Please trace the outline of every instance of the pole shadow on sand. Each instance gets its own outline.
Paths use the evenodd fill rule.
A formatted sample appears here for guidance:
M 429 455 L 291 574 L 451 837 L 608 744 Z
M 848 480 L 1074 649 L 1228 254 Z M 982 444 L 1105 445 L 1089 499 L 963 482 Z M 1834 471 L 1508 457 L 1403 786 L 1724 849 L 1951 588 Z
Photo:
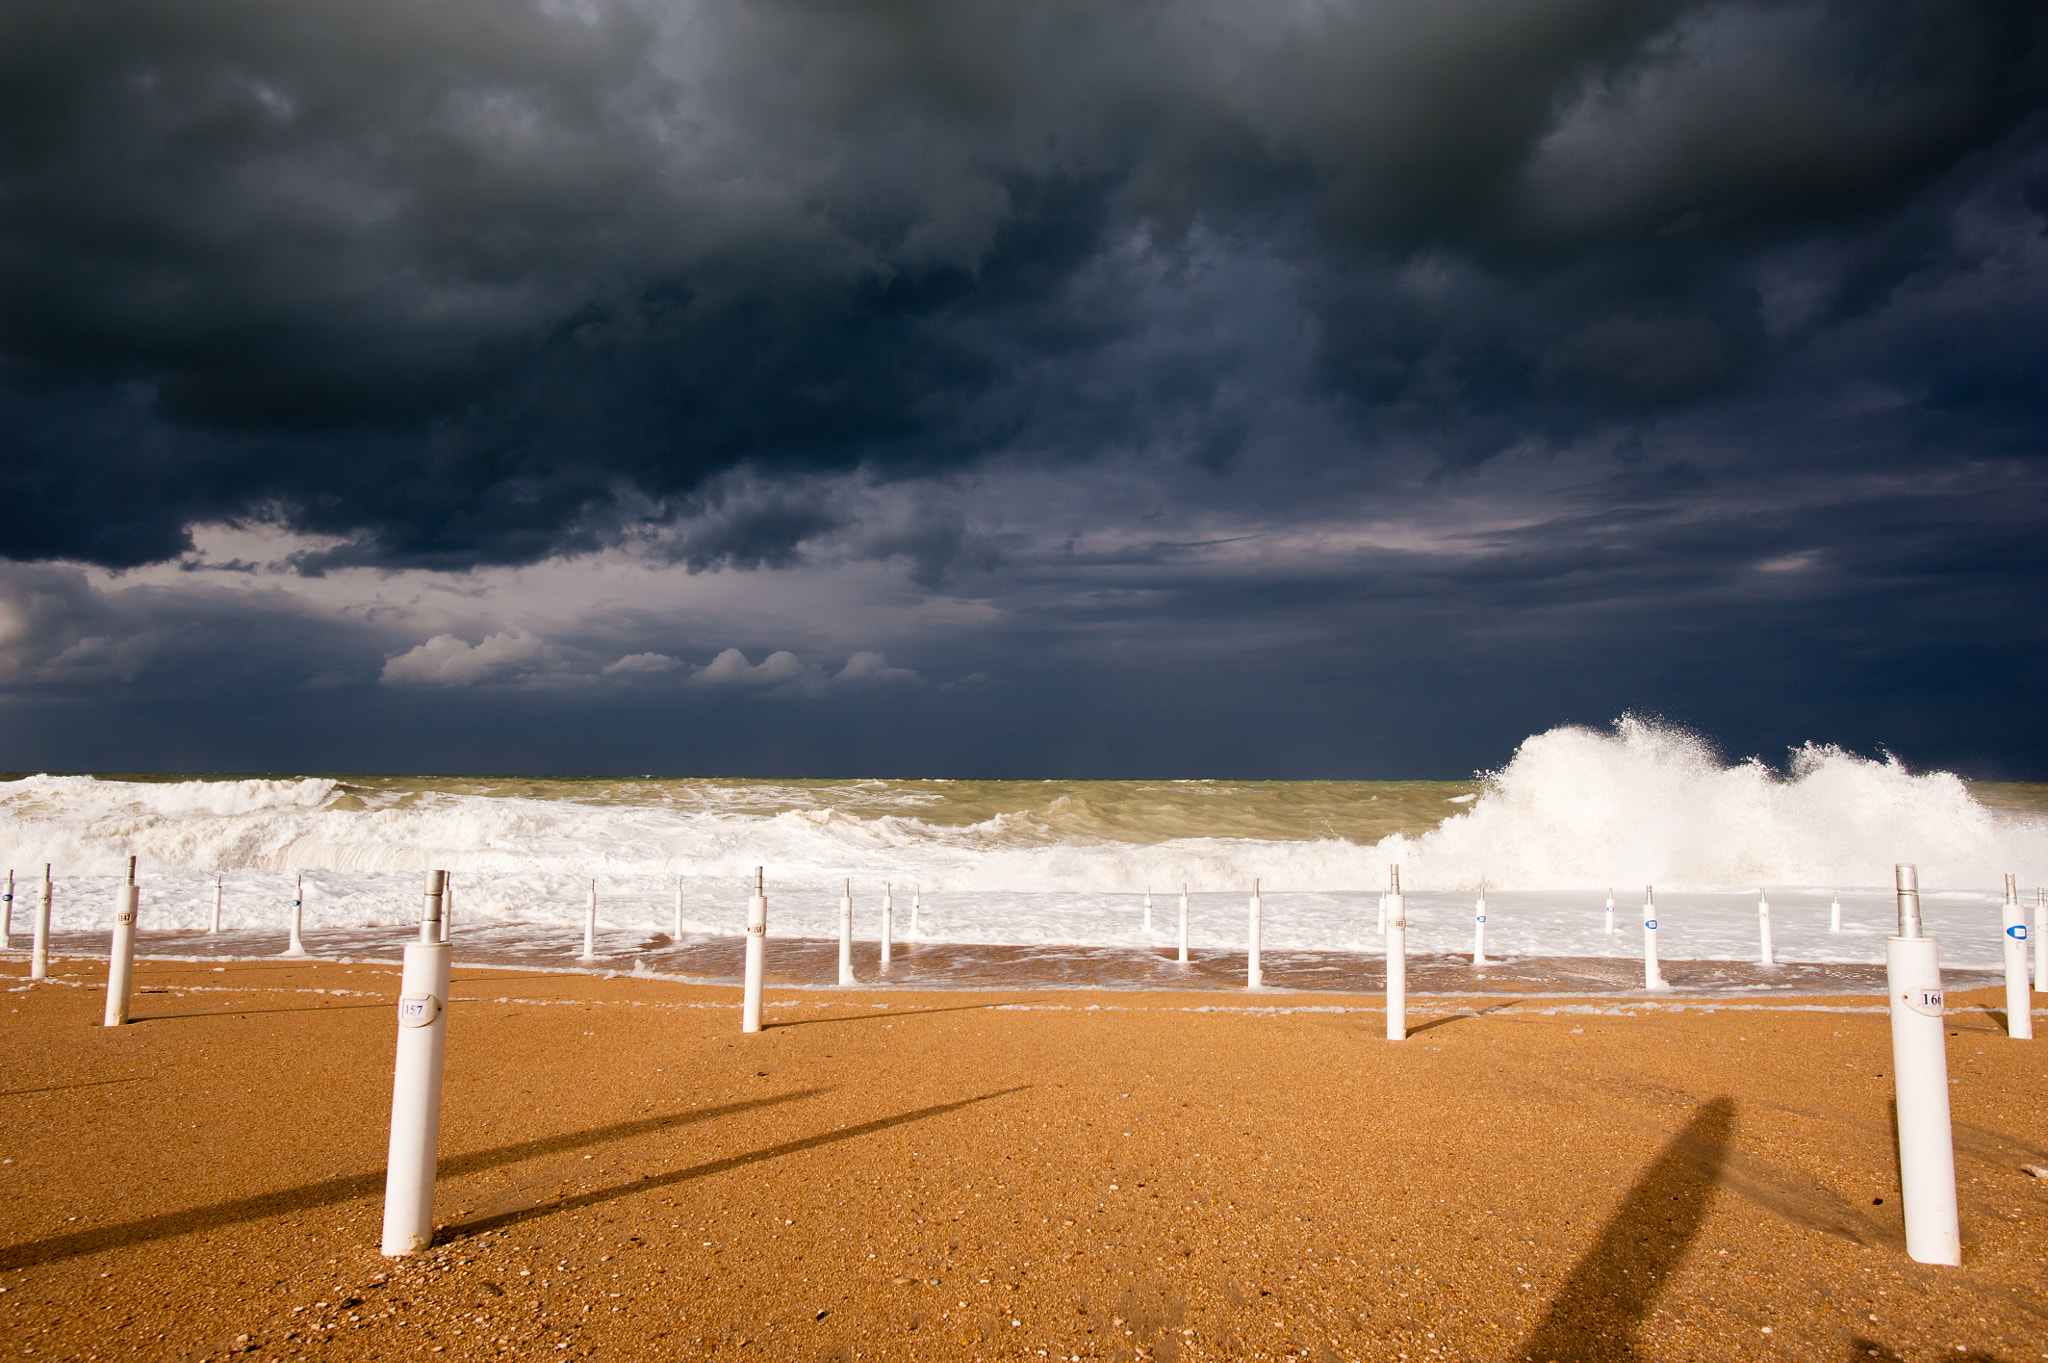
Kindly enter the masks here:
M 1407 1034 L 1411 1038 L 1432 1030 L 1465 1020 L 1481 1018 L 1491 1013 L 1513 1009 L 1521 1000 L 1510 1001 L 1475 1010 L 1455 1012 L 1409 1028 Z
M 1592 1363 L 1639 1358 L 1634 1334 L 1702 1227 L 1718 1185 L 1734 1129 L 1734 1102 L 1723 1096 L 1703 1104 L 1685 1129 L 1672 1139 L 1632 1187 L 1595 1242 L 1576 1265 L 1520 1353 L 1525 1363 Z
M 440 1228 L 435 1237 L 436 1242 L 445 1242 L 498 1229 L 546 1215 L 583 1209 L 624 1197 L 701 1179 L 754 1164 L 855 1139 L 894 1127 L 939 1116 L 1030 1088 L 1024 1085 L 922 1108 L 712 1161 L 579 1194 L 514 1208 Z
M 933 1007 L 917 1009 L 895 1009 L 864 1014 L 850 1014 L 813 1018 L 788 1018 L 763 1022 L 763 1031 L 833 1025 L 868 1023 L 885 1023 L 901 1019 L 963 1011 L 989 1011 L 1001 1005 L 991 1003 L 977 1003 L 950 1007 Z
M 379 1169 L 285 1189 L 8 1246 L 0 1247 L 0 1272 L 252 1221 L 378 1195 L 384 1190 L 385 1170 Z M 705 1108 L 612 1124 L 603 1127 L 442 1158 L 437 1176 L 446 1179 L 520 1163 L 533 1158 L 626 1139 L 811 1097 L 830 1090 L 813 1088 Z

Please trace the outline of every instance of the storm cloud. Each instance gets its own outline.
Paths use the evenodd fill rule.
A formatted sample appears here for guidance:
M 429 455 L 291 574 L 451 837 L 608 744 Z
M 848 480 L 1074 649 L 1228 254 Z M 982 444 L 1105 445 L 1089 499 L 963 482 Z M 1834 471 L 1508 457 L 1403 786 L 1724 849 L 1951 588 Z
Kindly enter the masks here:
M 1315 760 L 1464 770 L 1547 723 L 1663 708 L 1739 745 L 1845 740 L 2008 772 L 2048 770 L 2048 732 L 2000 682 L 1964 717 L 1938 658 L 2025 670 L 2048 652 L 2026 602 L 2038 581 L 2048 303 L 2048 15 L 2025 3 L 1705 4 L 1564 0 L 1179 5 L 371 0 L 361 4 L 18 2 L 0 11 L 0 496 L 9 693 L 44 706 L 64 692 L 132 710 L 204 631 L 164 622 L 258 620 L 303 663 L 233 672 L 242 693 L 420 713 L 461 692 L 500 706 L 608 704 L 779 705 L 782 726 L 922 705 L 930 761 L 1006 770 L 1092 751 L 1043 743 L 1047 731 L 1101 733 L 1127 764 L 1173 765 L 1173 736 L 1271 696 L 1287 715 L 1249 728 L 1289 772 Z M 1425 730 L 1430 699 L 1456 695 L 1472 720 L 1452 739 L 1320 741 L 1358 687 Z M 1112 717 L 1141 662 L 1192 691 L 1149 717 Z M 1745 642 L 1773 661 L 1763 675 L 1726 670 Z

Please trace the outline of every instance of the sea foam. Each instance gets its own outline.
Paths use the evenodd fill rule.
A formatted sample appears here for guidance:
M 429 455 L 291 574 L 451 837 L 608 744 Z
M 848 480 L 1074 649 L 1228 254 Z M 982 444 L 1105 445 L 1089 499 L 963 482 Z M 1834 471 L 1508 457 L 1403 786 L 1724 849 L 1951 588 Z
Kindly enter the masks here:
M 1994 812 L 1975 800 L 1961 780 L 1946 772 L 1913 774 L 1889 756 L 1879 762 L 1811 742 L 1794 752 L 1784 778 L 1754 759 L 1725 765 L 1705 742 L 1680 729 L 1625 716 L 1610 733 L 1565 726 L 1525 740 L 1509 763 L 1487 776 L 1486 790 L 1472 808 L 1420 837 L 1389 839 L 1380 850 L 1408 865 L 1419 884 L 1434 886 L 1490 884 L 1517 889 L 1568 889 L 1618 884 L 1702 888 L 1750 885 L 1883 886 L 1898 862 L 1918 863 L 1925 884 L 2001 884 L 2003 873 L 2015 870 L 2030 885 L 2048 877 L 2048 821 Z
M 1306 826 L 1276 837 L 1271 814 L 1249 819 L 1265 836 L 1173 836 L 1173 793 L 1155 795 L 1146 840 L 1125 838 L 1071 796 L 965 823 L 898 813 L 862 815 L 860 795 L 886 781 L 798 787 L 697 781 L 674 795 L 638 801 L 348 789 L 331 779 L 134 782 L 40 775 L 0 786 L 0 863 L 24 872 L 49 862 L 70 873 L 111 873 L 136 854 L 147 869 L 404 872 L 440 867 L 464 873 L 677 877 L 742 876 L 766 864 L 782 879 L 878 878 L 939 891 L 1219 890 L 1246 887 L 1255 877 L 1288 889 L 1340 891 L 1379 887 L 1391 862 L 1401 864 L 1412 888 L 1557 890 L 1652 884 L 1678 889 L 1765 885 L 1884 886 L 1896 861 L 1917 861 L 1927 884 L 1997 884 L 2012 870 L 2028 885 L 2048 880 L 2048 818 L 1987 809 L 1958 778 L 1810 744 L 1795 751 L 1783 777 L 1755 759 L 1727 764 L 1693 734 L 1628 716 L 1607 732 L 1565 726 L 1528 738 L 1469 803 L 1446 799 L 1439 826 L 1362 843 Z M 1253 792 L 1216 782 L 1180 797 L 1213 828 L 1214 802 Z M 941 801 L 926 788 L 892 807 Z

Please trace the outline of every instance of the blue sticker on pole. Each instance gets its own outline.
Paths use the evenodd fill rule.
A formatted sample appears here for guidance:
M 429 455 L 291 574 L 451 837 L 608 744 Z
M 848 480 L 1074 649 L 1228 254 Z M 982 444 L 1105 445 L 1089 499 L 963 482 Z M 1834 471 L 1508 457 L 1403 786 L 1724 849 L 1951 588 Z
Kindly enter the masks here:
M 1655 930 L 1658 926 L 1657 920 L 1653 919 L 1647 919 L 1644 924 L 1645 928 L 1651 930 Z
M 2006 934 L 2018 940 L 2025 941 L 2028 936 L 2028 930 L 2024 924 L 2016 924 L 2006 929 Z

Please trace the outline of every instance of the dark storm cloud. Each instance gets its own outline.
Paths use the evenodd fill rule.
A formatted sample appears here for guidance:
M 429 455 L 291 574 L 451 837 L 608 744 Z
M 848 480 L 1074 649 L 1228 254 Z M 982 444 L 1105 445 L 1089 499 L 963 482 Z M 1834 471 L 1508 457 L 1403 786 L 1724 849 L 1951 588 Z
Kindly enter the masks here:
M 779 567 L 850 523 L 798 490 L 721 504 L 718 479 L 743 465 L 759 480 L 862 468 L 886 480 L 942 476 L 995 454 L 1060 462 L 1163 451 L 1218 472 L 1286 433 L 1284 411 L 1334 401 L 1351 449 L 1422 438 L 1456 468 L 1532 441 L 1564 444 L 1779 384 L 1804 355 L 1827 348 L 1945 418 L 1992 407 L 2029 426 L 2039 331 L 1984 297 L 1996 330 L 1960 322 L 1972 363 L 1916 355 L 1909 337 L 1855 354 L 1860 321 L 1930 273 L 1967 274 L 2008 233 L 2038 232 L 2044 24 L 2035 4 L 1695 5 L 1562 0 L 1410 5 L 1107 7 L 1089 5 L 472 3 L 24 3 L 0 11 L 0 360 L 5 554 L 131 565 L 178 555 L 193 523 L 264 520 L 346 541 L 302 566 L 515 564 L 604 546 L 672 522 L 674 558 L 690 566 Z M 865 543 L 930 585 L 1000 558 L 938 503 L 920 519 L 872 526 Z M 2005 201 L 2010 221 L 1959 240 L 1956 204 Z
M 208 705 L 219 690 L 323 688 L 365 678 L 367 660 L 377 660 L 386 633 L 359 619 L 338 619 L 281 590 L 241 591 L 184 583 L 107 592 L 74 567 L 0 563 L 0 688 L 13 695 L 87 699 L 114 697 L 195 698 Z

